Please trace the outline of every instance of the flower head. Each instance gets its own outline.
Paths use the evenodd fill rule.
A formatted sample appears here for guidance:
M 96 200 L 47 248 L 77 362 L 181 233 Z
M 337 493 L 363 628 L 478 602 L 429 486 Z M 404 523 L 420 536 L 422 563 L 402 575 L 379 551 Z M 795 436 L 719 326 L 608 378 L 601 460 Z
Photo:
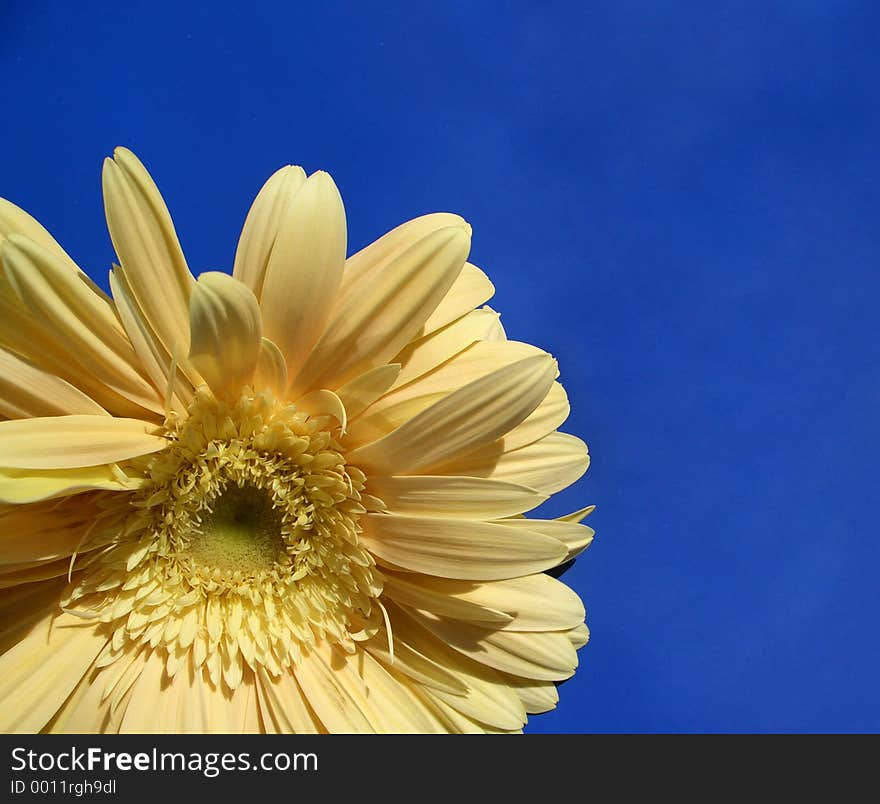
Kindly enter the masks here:
M 488 301 L 494 289 L 482 271 L 467 262 L 471 228 L 456 214 L 432 214 L 405 223 L 346 260 L 346 220 L 339 192 L 329 175 L 286 166 L 267 180 L 246 218 L 231 274 L 190 274 L 165 204 L 140 161 L 119 148 L 102 173 L 107 221 L 119 262 L 110 274 L 111 297 L 104 294 L 35 220 L 8 202 L 0 201 L 0 682 L 3 731 L 283 731 L 518 731 L 530 714 L 556 706 L 556 683 L 572 674 L 587 633 L 579 596 L 545 571 L 565 563 L 591 542 L 592 530 L 578 523 L 590 509 L 554 521 L 524 516 L 584 473 L 590 459 L 583 441 L 556 431 L 569 412 L 554 360 L 538 348 L 508 340 Z

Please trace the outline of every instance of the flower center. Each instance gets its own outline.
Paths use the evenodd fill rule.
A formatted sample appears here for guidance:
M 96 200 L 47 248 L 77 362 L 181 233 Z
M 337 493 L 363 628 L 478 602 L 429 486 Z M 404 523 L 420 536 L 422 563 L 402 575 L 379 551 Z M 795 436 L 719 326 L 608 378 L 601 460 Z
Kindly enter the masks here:
M 105 623 L 110 640 L 98 663 L 103 666 L 141 651 L 164 650 L 168 675 L 173 677 L 183 666 L 204 674 L 211 683 L 235 690 L 247 668 L 277 674 L 294 665 L 320 640 L 329 640 L 349 651 L 378 630 L 382 612 L 374 602 L 381 592 L 383 580 L 370 553 L 358 544 L 360 514 L 367 510 L 362 493 L 366 478 L 358 468 L 346 464 L 338 436 L 338 423 L 331 416 L 309 416 L 265 393 L 244 389 L 236 400 L 217 400 L 203 386 L 184 417 L 166 420 L 167 449 L 144 459 L 138 468 L 148 480 L 144 488 L 122 503 L 127 509 L 121 537 L 90 564 L 66 594 L 65 609 Z
M 201 516 L 201 523 L 192 535 L 188 548 L 189 555 L 195 563 L 206 568 L 216 568 L 231 572 L 244 570 L 254 572 L 271 570 L 285 546 L 281 536 L 282 518 L 268 493 L 252 485 L 241 486 L 228 485 L 210 504 L 210 510 Z

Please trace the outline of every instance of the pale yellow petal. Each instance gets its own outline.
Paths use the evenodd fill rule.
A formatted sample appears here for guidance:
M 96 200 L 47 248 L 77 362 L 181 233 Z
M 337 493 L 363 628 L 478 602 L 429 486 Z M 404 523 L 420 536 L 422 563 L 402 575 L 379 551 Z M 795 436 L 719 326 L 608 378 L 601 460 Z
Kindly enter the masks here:
M 190 734 L 241 733 L 254 725 L 250 712 L 255 694 L 253 674 L 249 672 L 243 682 L 233 692 L 221 686 L 215 686 L 205 679 L 201 670 L 194 670 L 189 662 L 170 678 L 167 673 L 165 651 L 157 650 L 143 656 L 141 670 L 133 684 L 119 729 L 120 733 L 146 733 L 153 734 L 186 733 Z
M 32 362 L 35 366 L 66 381 L 83 392 L 111 414 L 126 417 L 147 417 L 161 422 L 160 415 L 132 402 L 111 389 L 90 371 L 80 364 L 73 350 L 75 345 L 60 339 L 57 333 L 31 314 L 18 297 L 13 289 L 0 271 L 0 345 Z
M 347 425 L 347 414 L 344 404 L 337 394 L 326 389 L 320 389 L 297 399 L 295 403 L 298 410 L 312 417 L 329 416 L 335 418 L 344 433 Z
M 158 393 L 135 369 L 137 358 L 112 305 L 106 297 L 95 292 L 89 279 L 80 272 L 72 271 L 52 253 L 20 235 L 12 235 L 2 243 L 2 258 L 7 280 L 30 312 L 76 355 L 78 361 L 117 393 L 145 408 L 159 412 L 163 409 Z
M 394 573 L 386 570 L 383 593 L 398 603 L 444 617 L 483 624 L 497 628 L 510 623 L 514 617 L 498 609 L 484 606 L 469 600 L 463 595 L 457 596 L 455 592 L 466 592 L 479 585 L 475 582 L 433 578 L 415 573 Z M 432 581 L 439 581 L 435 585 Z
M 275 733 L 290 734 L 315 734 L 324 731 L 322 725 L 306 702 L 302 691 L 292 673 L 284 673 L 278 676 L 273 676 L 260 668 L 256 674 L 260 709 L 268 730 Z
M 503 437 L 504 452 L 509 452 L 537 441 L 556 430 L 568 417 L 570 410 L 567 394 L 560 383 L 554 382 L 545 398 L 533 412 L 519 425 Z
M 497 729 L 479 721 L 475 718 L 467 715 L 434 696 L 430 691 L 421 689 L 416 691 L 417 695 L 424 701 L 425 705 L 431 709 L 444 725 L 447 733 L 456 734 L 517 733 L 521 733 L 523 729 L 513 730 Z M 525 711 L 523 717 L 525 720 Z
M 175 367 L 174 356 L 170 355 L 145 317 L 133 294 L 124 269 L 120 266 L 116 266 L 108 277 L 118 313 L 146 376 L 150 379 L 153 385 L 164 397 L 168 391 L 169 381 L 173 378 L 172 395 L 170 401 L 170 410 L 184 412 L 194 396 L 193 382 Z
M 466 692 L 465 682 L 434 660 L 429 658 L 398 637 L 397 622 L 393 627 L 394 656 L 392 660 L 388 644 L 387 632 L 383 631 L 364 644 L 364 649 L 388 667 L 393 667 L 399 672 L 421 685 L 434 689 L 438 689 L 454 695 L 460 695 Z
M 44 728 L 44 733 L 75 734 L 118 733 L 118 723 L 113 717 L 111 701 L 104 696 L 106 672 L 96 671 L 93 664 L 60 709 Z
M 190 295 L 190 322 L 191 338 L 189 359 L 216 395 L 226 390 L 236 391 L 251 380 L 260 355 L 262 334 L 260 309 L 254 294 L 246 285 L 226 274 L 218 272 L 207 272 L 200 275 Z
M 425 322 L 417 337 L 423 337 L 449 324 L 489 300 L 494 295 L 495 287 L 483 271 L 470 263 L 466 263 L 456 280 L 434 311 Z
M 549 711 L 555 708 L 559 700 L 559 696 L 556 685 L 551 682 L 525 680 L 512 682 L 512 687 L 524 704 L 527 714 L 537 714 Z
M 586 624 L 583 623 L 566 632 L 566 635 L 575 650 L 577 650 L 586 645 L 590 637 L 590 632 Z
M 306 173 L 301 167 L 288 165 L 275 172 L 266 182 L 255 199 L 249 211 L 240 236 L 234 263 L 233 276 L 250 288 L 259 299 L 261 295 L 266 270 L 286 208 L 293 196 L 306 180 Z
M 66 469 L 107 464 L 156 452 L 166 446 L 166 440 L 160 436 L 150 434 L 152 426 L 140 420 L 84 415 L 70 415 L 5 421 L 0 423 L 0 466 L 8 468 L 31 469 Z
M 238 734 L 252 732 L 258 723 L 258 702 L 253 671 L 247 670 L 234 692 L 222 685 L 214 685 L 200 671 L 191 676 L 180 670 L 175 676 L 174 682 L 180 689 L 180 699 L 184 718 L 190 717 L 189 723 L 185 718 L 183 728 L 175 730 L 187 733 L 220 734 Z M 156 728 L 158 733 L 168 733 L 171 729 Z
M 352 297 L 362 294 L 371 284 L 375 283 L 391 262 L 404 251 L 426 237 L 446 227 L 465 227 L 469 226 L 461 216 L 450 213 L 431 213 L 403 223 L 368 245 L 347 259 L 346 266 L 340 291 L 340 302 L 345 303 Z
M 588 547 L 594 538 L 595 532 L 592 528 L 575 522 L 560 520 L 521 519 L 504 519 L 498 521 L 514 528 L 539 532 L 545 535 L 556 539 L 565 545 L 567 549 L 566 561 L 575 557 Z
M 508 339 L 504 328 L 501 322 L 499 314 L 486 304 L 482 309 L 493 313 L 497 316 L 494 321 L 493 324 L 485 338 L 485 340 L 492 341 L 503 341 Z
M 590 505 L 569 514 L 556 518 L 558 521 L 567 522 L 579 523 L 593 512 L 597 506 L 594 505 Z
M 366 690 L 366 711 L 371 722 L 379 733 L 445 733 L 444 725 L 412 692 L 412 684 L 402 678 L 392 665 L 384 665 L 367 652 L 360 652 L 355 656 L 349 657 L 336 650 L 339 661 L 345 664 L 348 671 L 361 677 Z
M 264 336 L 261 340 L 260 352 L 254 374 L 254 384 L 257 389 L 268 388 L 280 394 L 284 392 L 288 384 L 288 375 L 284 355 L 276 344 Z
M 131 491 L 143 483 L 141 478 L 126 478 L 118 471 L 114 472 L 110 466 L 99 465 L 73 469 L 38 470 L 6 468 L 0 468 L 0 504 L 19 505 L 66 496 L 92 490 Z
M 459 273 L 470 246 L 469 227 L 452 226 L 431 233 L 394 257 L 372 281 L 341 301 L 333 311 L 323 335 L 314 347 L 300 374 L 293 382 L 295 388 L 304 391 L 320 387 L 335 389 L 365 371 L 388 362 L 417 332 Z
M 486 628 L 477 624 L 437 617 L 409 608 L 407 612 L 423 626 L 446 644 L 468 657 L 501 672 L 534 680 L 557 681 L 570 677 L 574 672 L 578 663 L 576 651 L 565 632 L 519 632 Z
M 85 499 L 74 505 L 20 506 L 0 510 L 0 566 L 26 562 L 44 562 L 70 556 L 81 543 L 83 538 L 95 525 L 95 519 L 99 512 L 92 499 Z
M 449 325 L 409 344 L 393 359 L 401 364 L 401 372 L 394 386 L 404 385 L 434 369 L 475 342 L 488 339 L 494 329 L 499 317 L 494 311 L 486 308 L 472 311 Z
M 347 235 L 344 207 L 336 185 L 327 173 L 319 171 L 308 178 L 288 202 L 279 222 L 278 231 L 267 265 L 260 300 L 266 336 L 278 345 L 286 359 L 289 377 L 293 379 L 305 361 L 311 348 L 321 335 L 336 301 L 345 262 Z
M 469 454 L 455 457 L 442 465 L 433 467 L 432 471 L 438 474 L 487 477 L 528 486 L 549 495 L 569 486 L 582 476 L 589 466 L 590 459 L 586 444 L 575 436 L 558 432 L 554 432 L 529 445 L 510 452 L 505 452 L 503 439 L 488 444 Z
M 0 709 L 0 732 L 31 733 L 40 731 L 61 707 L 68 696 L 82 679 L 107 641 L 107 636 L 76 617 L 51 611 L 32 629 L 30 633 L 0 658 L 0 699 L 5 703 Z
M 0 347 L 0 416 L 11 418 L 21 418 L 75 414 L 108 415 L 104 409 L 81 391 L 62 379 L 41 369 L 30 362 Z
M 7 200 L 0 198 L 0 239 L 15 234 L 22 235 L 49 251 L 65 264 L 69 270 L 75 272 L 79 270 L 75 263 L 45 228 L 34 218 L 26 212 Z
M 504 367 L 530 356 L 547 355 L 542 350 L 527 344 L 515 342 L 494 343 L 476 342 L 438 367 L 414 381 L 390 391 L 375 402 L 351 423 L 347 444 L 354 446 L 359 446 L 381 438 L 449 394 Z
M 294 675 L 312 711 L 330 733 L 349 733 L 372 732 L 373 729 L 359 705 L 363 698 L 363 690 L 352 689 L 345 679 L 340 678 L 320 657 L 316 651 L 312 651 L 294 668 Z
M 523 421 L 545 397 L 556 374 L 556 362 L 548 355 L 539 355 L 521 360 L 496 370 L 452 393 L 412 418 L 383 438 L 351 452 L 348 457 L 351 463 L 379 472 L 401 474 L 415 474 L 495 440 Z
M 414 476 L 369 476 L 367 484 L 368 492 L 383 501 L 392 513 L 458 517 L 477 519 L 498 519 L 511 516 L 533 509 L 549 498 L 525 486 L 487 478 L 444 476 Z
M 120 733 L 151 733 L 157 730 L 155 726 L 158 715 L 163 708 L 162 701 L 167 701 L 169 695 L 167 685 L 162 683 L 165 670 L 165 658 L 158 649 L 148 653 L 144 652 L 138 662 L 141 666 L 132 686 L 132 693 L 124 712 L 120 727 Z
M 480 580 L 507 578 L 542 571 L 559 563 L 566 554 L 565 546 L 553 538 L 498 524 L 448 518 L 402 516 L 383 514 L 366 514 L 362 517 L 363 531 L 361 541 L 375 556 L 405 569 L 443 577 Z
M 155 184 L 137 157 L 125 148 L 116 148 L 113 159 L 105 159 L 102 177 L 106 217 L 112 241 L 129 283 L 133 296 L 147 321 L 169 355 L 180 355 L 180 369 L 189 376 L 186 356 L 189 351 L 189 296 L 194 280 L 188 269 L 168 210 Z
M 469 605 L 505 614 L 508 618 L 499 627 L 504 630 L 523 631 L 561 631 L 576 627 L 583 622 L 585 615 L 583 604 L 577 594 L 562 582 L 543 573 L 523 577 L 475 583 L 411 574 L 399 577 L 412 588 L 419 587 L 422 596 L 410 596 L 410 600 L 401 600 L 406 604 L 446 618 L 461 619 L 479 622 L 475 617 L 455 615 L 453 606 Z M 396 585 L 398 576 L 389 574 Z M 427 604 L 429 600 L 439 602 Z M 391 586 L 391 594 L 396 586 Z M 418 600 L 426 605 L 419 605 Z
M 455 674 L 466 684 L 464 694 L 425 687 L 421 689 L 428 699 L 440 701 L 464 715 L 486 725 L 505 730 L 517 730 L 527 721 L 525 709 L 517 694 L 506 684 L 504 676 L 486 665 L 473 661 L 435 637 L 402 608 L 390 603 L 389 610 L 399 639 Z M 462 723 L 458 727 L 466 729 L 466 724 Z
M 393 363 L 379 366 L 356 377 L 338 389 L 336 393 L 342 401 L 350 418 L 357 416 L 392 387 L 400 370 L 400 364 Z
M 401 682 L 393 670 L 385 667 L 367 652 L 358 651 L 352 656 L 322 641 L 312 653 L 311 657 L 327 676 L 332 677 L 334 686 L 346 706 L 362 714 L 369 726 L 356 730 L 383 733 L 427 733 L 443 728 L 439 722 L 410 691 L 410 684 Z

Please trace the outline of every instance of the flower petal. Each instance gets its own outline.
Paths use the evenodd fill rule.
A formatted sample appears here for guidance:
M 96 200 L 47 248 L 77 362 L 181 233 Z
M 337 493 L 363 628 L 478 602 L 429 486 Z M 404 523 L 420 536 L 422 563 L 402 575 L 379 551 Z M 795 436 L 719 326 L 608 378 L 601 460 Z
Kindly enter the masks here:
M 32 362 L 39 369 L 65 380 L 91 398 L 105 410 L 114 415 L 133 417 L 159 418 L 158 414 L 147 410 L 115 392 L 80 364 L 69 343 L 59 339 L 58 335 L 30 313 L 0 271 L 0 345 Z
M 400 371 L 400 364 L 392 363 L 374 368 L 356 377 L 338 389 L 337 394 L 342 401 L 350 418 L 357 416 L 366 408 L 385 393 L 394 383 Z
M 422 685 L 454 694 L 463 694 L 467 691 L 464 682 L 437 662 L 427 657 L 402 640 L 398 639 L 397 625 L 395 623 L 393 640 L 394 644 L 394 657 L 392 658 L 388 649 L 387 632 L 383 632 L 364 644 L 364 649 L 387 666 L 392 666 L 398 671 Z
M 451 578 L 485 580 L 513 577 L 542 571 L 558 564 L 566 554 L 565 546 L 553 538 L 500 524 L 438 517 L 419 517 L 385 514 L 364 514 L 361 519 L 363 530 L 361 541 L 370 552 L 381 559 L 408 570 Z
M 181 371 L 171 370 L 174 363 L 173 356 L 169 354 L 144 315 L 133 294 L 124 269 L 120 266 L 115 266 L 114 270 L 110 272 L 109 281 L 118 313 L 142 367 L 157 391 L 167 395 L 173 372 L 173 385 L 170 402 L 171 410 L 183 412 L 194 397 L 193 383 Z
M 469 226 L 461 216 L 450 213 L 430 213 L 403 223 L 348 258 L 340 291 L 340 303 L 347 302 L 350 297 L 359 295 L 379 278 L 394 258 L 426 237 L 446 227 L 465 227 Z
M 331 316 L 324 334 L 314 347 L 300 374 L 293 382 L 294 388 L 304 391 L 319 387 L 336 388 L 361 373 L 389 361 L 416 333 L 460 272 L 470 244 L 469 227 L 451 226 L 431 233 L 394 257 L 382 271 L 366 286 L 358 285 L 358 292 L 341 300 Z
M 26 584 L 32 584 L 67 576 L 71 561 L 66 557 L 55 561 L 39 562 L 28 562 L 17 564 L 0 566 L 0 591 Z
M 521 423 L 503 437 L 504 451 L 509 452 L 539 440 L 554 431 L 565 422 L 571 410 L 566 392 L 560 383 L 554 382 L 544 399 L 532 413 Z
M 78 273 L 78 269 L 75 263 L 44 227 L 35 219 L 23 210 L 5 199 L 0 198 L 0 239 L 15 234 L 22 235 L 50 252 L 71 270 Z
M 590 458 L 586 444 L 581 439 L 569 434 L 554 432 L 537 441 L 510 452 L 505 452 L 503 438 L 491 443 L 463 456 L 457 456 L 442 465 L 431 468 L 435 474 L 487 477 L 528 486 L 549 495 L 569 486 L 582 476 L 589 466 Z
M 459 353 L 475 342 L 486 339 L 493 330 L 499 318 L 498 313 L 486 308 L 472 311 L 451 324 L 425 337 L 412 342 L 395 357 L 395 361 L 401 363 L 401 372 L 394 386 L 402 386 L 434 369 Z
M 363 699 L 363 692 L 351 689 L 313 650 L 294 669 L 294 674 L 306 700 L 325 728 L 332 733 L 372 732 L 373 729 L 358 704 Z
M 263 337 L 261 341 L 260 352 L 254 374 L 254 382 L 257 388 L 269 388 L 278 393 L 283 393 L 288 386 L 288 375 L 284 355 L 276 344 L 268 338 Z
M 168 210 L 155 184 L 138 158 L 125 148 L 116 148 L 113 159 L 105 159 L 102 177 L 106 217 L 112 241 L 127 278 L 133 296 L 147 321 L 169 354 L 184 358 L 189 350 L 189 325 L 188 302 L 194 280 L 188 269 Z M 187 366 L 184 360 L 180 368 L 186 372 Z
M 563 560 L 567 561 L 575 557 L 588 547 L 594 538 L 595 532 L 592 528 L 575 522 L 560 520 L 521 519 L 505 519 L 498 521 L 511 527 L 538 532 L 550 537 L 557 539 L 567 547 L 567 554 Z
M 590 505 L 569 514 L 555 518 L 558 520 L 556 521 L 579 523 L 593 512 L 597 506 L 593 505 Z
M 0 468 L 0 504 L 19 505 L 76 494 L 84 491 L 97 490 L 130 491 L 138 487 L 143 481 L 137 478 L 126 479 L 106 465 L 100 465 L 74 469 L 39 470 Z
M 523 359 L 496 370 L 452 393 L 417 415 L 381 439 L 351 452 L 348 457 L 351 463 L 379 472 L 400 474 L 415 473 L 453 458 L 499 438 L 526 418 L 546 395 L 556 374 L 556 362 L 548 355 L 539 355 Z
M 0 713 L 0 732 L 33 733 L 40 731 L 59 709 L 71 692 L 81 680 L 107 641 L 107 636 L 96 631 L 93 625 L 86 625 L 76 617 L 51 611 L 29 634 L 0 658 L 0 700 L 5 701 Z
M 288 165 L 275 172 L 266 182 L 256 197 L 249 211 L 240 236 L 234 262 L 233 276 L 248 286 L 259 299 L 261 295 L 266 271 L 281 223 L 290 200 L 306 180 L 306 173 L 301 167 Z
M 112 701 L 104 694 L 108 672 L 99 672 L 95 674 L 95 663 L 88 669 L 79 683 L 60 709 L 44 728 L 45 733 L 62 733 L 73 734 L 96 733 L 117 733 L 123 712 L 113 712 Z
M 277 235 L 268 260 L 260 301 L 266 335 L 277 344 L 285 355 L 289 377 L 294 378 L 323 330 L 335 302 L 345 263 L 347 237 L 344 207 L 336 185 L 327 173 L 319 171 L 308 178 L 287 204 L 280 221 Z
M 576 669 L 578 661 L 575 649 L 564 632 L 519 632 L 486 628 L 479 625 L 432 616 L 408 607 L 407 612 L 417 621 L 446 644 L 468 657 L 501 672 L 534 680 L 557 681 L 570 677 Z
M 339 422 L 343 434 L 347 424 L 347 414 L 343 403 L 337 394 L 326 389 L 319 389 L 299 398 L 295 402 L 297 409 L 313 417 L 330 415 Z
M 536 507 L 549 498 L 526 486 L 485 478 L 446 476 L 414 476 L 369 476 L 367 488 L 368 492 L 383 501 L 392 513 L 455 517 L 478 519 L 498 519 L 515 515 Z
M 0 415 L 9 418 L 22 418 L 74 414 L 108 415 L 104 409 L 81 391 L 62 379 L 37 367 L 30 362 L 0 347 Z
M 100 510 L 92 498 L 76 502 L 72 505 L 58 505 L 54 502 L 48 505 L 15 506 L 8 509 L 0 509 L 0 565 L 46 562 L 69 556 L 77 547 L 86 533 L 93 529 Z
M 231 693 L 227 690 L 207 683 L 200 670 L 191 673 L 188 666 L 178 670 L 170 681 L 165 673 L 166 657 L 162 650 L 155 650 L 136 659 L 143 665 L 135 681 L 119 727 L 119 733 L 159 734 L 178 733 L 203 734 L 226 733 L 239 733 L 247 726 L 249 698 L 255 694 L 253 678 L 249 673 L 246 683 L 241 684 Z
M 292 673 L 284 673 L 279 676 L 273 676 L 261 668 L 256 673 L 259 703 L 264 722 L 269 721 L 269 729 L 277 733 L 311 734 L 325 732 L 321 724 L 304 700 L 304 695 Z
M 495 291 L 494 286 L 483 271 L 470 263 L 465 263 L 461 272 L 445 296 L 425 322 L 417 337 L 423 337 L 449 324 L 492 298 Z
M 362 652 L 354 657 L 348 657 L 337 650 L 338 661 L 345 664 L 348 670 L 362 679 L 367 691 L 366 704 L 368 708 L 368 717 L 379 733 L 404 734 L 444 733 L 445 728 L 438 718 L 413 693 L 413 685 L 402 679 L 394 665 L 384 665 L 367 652 Z
M 523 680 L 512 683 L 512 687 L 524 705 L 528 714 L 537 714 L 549 711 L 555 708 L 559 700 L 557 688 L 554 683 L 529 680 Z
M 484 665 L 467 658 L 438 639 L 411 615 L 408 610 L 391 603 L 388 608 L 394 624 L 395 633 L 400 640 L 447 669 L 466 684 L 466 692 L 462 694 L 450 693 L 440 689 L 422 688 L 429 700 L 439 701 L 466 716 L 493 727 L 506 730 L 520 729 L 526 720 L 525 710 L 518 696 L 505 682 L 505 676 Z M 454 728 L 468 731 L 467 724 L 457 723 Z
M 584 621 L 585 613 L 583 604 L 578 595 L 563 583 L 544 573 L 521 577 L 477 583 L 410 574 L 402 577 L 412 587 L 422 589 L 422 596 L 410 595 L 411 601 L 401 600 L 406 604 L 442 617 L 479 622 L 476 618 L 454 614 L 453 603 L 460 606 L 469 605 L 505 614 L 508 619 L 500 626 L 503 630 L 522 631 L 563 631 L 577 626 Z
M 566 636 L 576 651 L 588 643 L 590 636 L 590 632 L 586 624 L 583 623 L 566 632 Z
M 486 607 L 455 595 L 455 591 L 472 589 L 478 585 L 470 581 L 440 579 L 413 573 L 394 573 L 386 570 L 384 594 L 402 605 L 458 620 L 480 623 L 496 628 L 510 623 L 514 618 L 498 609 Z M 431 581 L 439 581 L 436 585 Z
M 59 341 L 66 343 L 81 365 L 122 396 L 149 410 L 162 412 L 163 408 L 156 391 L 134 368 L 137 358 L 111 303 L 103 294 L 96 293 L 90 280 L 81 272 L 71 270 L 51 252 L 18 234 L 4 239 L 2 246 L 2 257 L 7 279 L 24 305 Z
M 190 295 L 190 321 L 191 339 L 189 356 L 191 361 L 216 395 L 227 389 L 236 390 L 251 380 L 261 352 L 261 317 L 258 303 L 252 291 L 245 285 L 227 274 L 216 272 L 202 273 Z
M 111 463 L 152 453 L 164 448 L 167 442 L 160 436 L 149 434 L 152 426 L 140 420 L 84 415 L 69 415 L 13 420 L 0 422 L 0 467 L 25 469 L 63 469 L 94 466 Z
M 419 379 L 390 391 L 379 399 L 351 423 L 348 442 L 352 446 L 362 445 L 379 439 L 451 393 L 501 368 L 529 356 L 546 355 L 542 350 L 527 344 L 515 342 L 477 342 Z

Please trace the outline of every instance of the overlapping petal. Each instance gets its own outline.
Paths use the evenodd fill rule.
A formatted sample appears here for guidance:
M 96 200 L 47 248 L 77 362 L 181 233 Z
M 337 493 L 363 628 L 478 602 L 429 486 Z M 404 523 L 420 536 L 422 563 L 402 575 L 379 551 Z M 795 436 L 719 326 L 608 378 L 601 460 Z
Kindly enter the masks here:
M 20 469 L 50 470 L 89 467 L 112 463 L 153 453 L 165 447 L 167 442 L 163 437 L 152 433 L 152 427 L 143 421 L 95 415 L 71 415 L 11 420 L 0 422 L 0 467 Z
M 202 273 L 192 291 L 190 299 L 190 323 L 191 337 L 189 359 L 215 393 L 220 394 L 226 389 L 235 390 L 250 382 L 258 363 L 262 348 L 262 323 L 258 303 L 253 293 L 247 286 L 226 274 L 215 272 Z
M 434 230 L 403 250 L 392 254 L 383 270 L 376 277 L 363 278 L 341 298 L 331 315 L 324 333 L 315 345 L 297 377 L 293 380 L 294 388 L 303 391 L 321 387 L 336 388 L 363 372 L 386 363 L 403 348 L 420 328 L 459 274 L 470 247 L 470 228 L 462 224 Z

